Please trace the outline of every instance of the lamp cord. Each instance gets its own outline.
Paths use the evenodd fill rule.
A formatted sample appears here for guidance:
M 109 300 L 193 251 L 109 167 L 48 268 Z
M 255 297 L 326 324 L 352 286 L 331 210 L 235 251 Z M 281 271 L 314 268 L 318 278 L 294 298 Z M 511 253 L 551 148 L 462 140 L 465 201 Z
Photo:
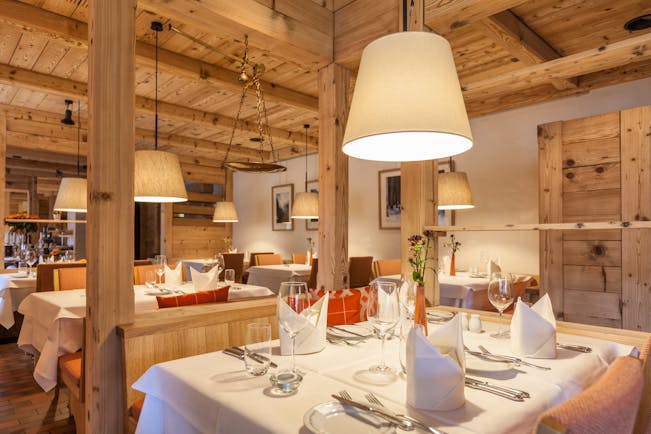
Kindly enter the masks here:
M 80 177 L 80 132 L 81 128 L 80 107 L 80 100 L 78 100 L 78 119 L 77 140 L 77 177 Z
M 158 150 L 158 35 L 159 31 L 155 29 L 155 150 Z
M 308 124 L 304 124 L 305 132 L 305 192 L 308 192 L 308 140 L 308 130 L 311 126 Z

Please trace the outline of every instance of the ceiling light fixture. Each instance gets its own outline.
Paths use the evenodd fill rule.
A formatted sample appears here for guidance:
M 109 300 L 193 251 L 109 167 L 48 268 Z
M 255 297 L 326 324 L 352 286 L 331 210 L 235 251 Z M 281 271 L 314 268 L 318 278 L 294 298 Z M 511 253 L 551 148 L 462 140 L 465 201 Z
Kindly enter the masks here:
M 437 206 L 439 210 L 457 210 L 474 208 L 472 194 L 466 172 L 455 172 L 452 158 L 450 158 L 450 172 L 440 172 L 437 179 L 438 189 L 438 204 Z
M 80 102 L 78 101 L 77 138 L 77 177 L 62 177 L 53 208 L 54 211 L 87 213 L 87 180 L 81 177 L 80 170 L 80 132 L 81 128 L 80 109 Z M 72 117 L 72 111 L 71 107 L 74 101 L 69 100 L 65 100 L 66 108 L 64 118 L 61 123 L 67 125 L 74 125 L 75 123 Z
M 162 31 L 162 23 L 154 21 L 150 24 L 155 33 L 155 127 L 154 150 L 140 150 L 135 152 L 134 165 L 134 201 L 139 202 L 167 203 L 178 202 L 184 202 L 188 200 L 178 156 L 172 153 L 158 150 L 158 33 Z
M 296 193 L 294 200 L 291 214 L 291 218 L 296 219 L 318 219 L 318 193 L 308 191 L 308 132 L 310 125 L 308 124 L 304 124 L 305 132 L 305 192 Z

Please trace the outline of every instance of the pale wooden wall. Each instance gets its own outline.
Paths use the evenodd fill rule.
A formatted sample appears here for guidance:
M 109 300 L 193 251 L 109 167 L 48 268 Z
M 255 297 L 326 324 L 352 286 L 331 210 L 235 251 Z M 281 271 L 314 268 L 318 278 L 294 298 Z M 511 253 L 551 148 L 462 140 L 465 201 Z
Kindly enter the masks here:
M 648 220 L 651 216 L 651 162 L 649 152 L 651 148 L 651 107 L 647 106 L 585 118 L 539 125 L 540 223 Z M 550 293 L 558 316 L 568 321 L 651 331 L 650 293 L 648 289 L 651 282 L 651 229 L 625 229 L 592 231 L 547 231 L 541 233 L 540 253 L 542 288 Z

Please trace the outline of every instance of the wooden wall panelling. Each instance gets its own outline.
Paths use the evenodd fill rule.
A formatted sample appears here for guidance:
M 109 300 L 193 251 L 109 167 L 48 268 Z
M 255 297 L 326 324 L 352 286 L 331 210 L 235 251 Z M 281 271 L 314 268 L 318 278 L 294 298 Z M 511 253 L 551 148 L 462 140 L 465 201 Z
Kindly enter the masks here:
M 621 190 L 618 188 L 614 189 L 585 191 L 576 191 L 563 193 L 563 222 L 580 222 L 620 220 L 621 212 Z
M 89 4 L 89 141 L 91 145 L 89 156 L 88 197 L 87 252 L 86 331 L 84 343 L 84 365 L 86 416 L 85 433 L 121 433 L 126 428 L 125 417 L 122 347 L 116 331 L 117 325 L 132 322 L 134 317 L 133 271 L 134 223 L 133 179 L 134 175 L 135 63 L 135 0 L 91 0 Z
M 566 321 L 620 328 L 622 327 L 622 315 L 620 303 L 621 294 L 609 292 L 579 291 L 566 289 L 564 295 L 565 304 L 564 309 L 565 322 Z
M 621 267 L 599 266 L 571 265 L 563 265 L 563 285 L 565 289 L 570 289 L 590 291 L 609 292 L 620 293 L 622 288 L 622 272 Z
M 8 215 L 10 206 L 9 207 L 8 195 L 6 189 L 6 170 L 5 170 L 7 146 L 6 137 L 7 115 L 5 111 L 0 111 L 0 218 L 2 218 L 2 226 L 4 229 L 4 216 Z M 0 265 L 0 270 L 4 270 L 4 259 Z
M 651 220 L 651 105 L 621 111 L 621 134 L 622 170 L 621 174 L 622 190 L 622 220 Z M 623 253 L 622 273 L 623 277 L 622 288 L 623 322 L 624 328 L 648 331 L 651 330 L 651 264 L 649 260 L 651 253 L 651 230 L 645 229 L 623 230 L 622 240 Z
M 619 189 L 621 184 L 620 175 L 621 168 L 619 163 L 605 163 L 590 166 L 578 167 L 574 167 L 563 169 L 563 192 L 576 192 L 594 190 Z
M 561 121 L 538 126 L 539 160 L 539 223 L 559 223 L 563 221 L 562 200 L 562 128 Z M 564 308 L 562 263 L 563 265 L 563 238 L 562 231 L 551 230 L 540 232 L 540 260 L 541 290 L 550 295 L 557 317 L 563 318 Z

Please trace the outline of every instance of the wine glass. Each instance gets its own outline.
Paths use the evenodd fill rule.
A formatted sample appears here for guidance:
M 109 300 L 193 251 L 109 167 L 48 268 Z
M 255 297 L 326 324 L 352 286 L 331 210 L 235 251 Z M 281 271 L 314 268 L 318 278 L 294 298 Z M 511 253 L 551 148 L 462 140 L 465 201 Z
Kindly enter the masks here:
M 417 285 L 410 279 L 404 275 L 402 275 L 399 290 L 399 299 L 402 312 L 406 319 L 413 320 L 414 315 L 415 311 L 415 305 Z
M 381 355 L 381 359 L 379 364 L 371 367 L 369 371 L 376 374 L 389 375 L 393 374 L 393 370 L 386 365 L 384 348 L 387 334 L 398 324 L 400 317 L 400 306 L 397 288 L 395 282 L 378 280 L 373 282 L 370 288 L 368 305 L 367 310 L 367 317 L 377 335 L 381 340 L 382 344 Z
M 244 352 L 244 359 L 245 367 L 248 373 L 254 376 L 260 376 L 266 374 L 269 369 L 271 360 L 271 326 L 270 324 L 256 323 L 247 324 Z
M 233 269 L 226 269 L 224 272 L 224 279 L 225 283 L 229 285 L 233 285 L 235 280 L 235 270 Z
M 512 303 L 514 298 L 513 291 L 513 280 L 512 275 L 508 274 L 493 273 L 489 282 L 488 293 L 488 298 L 490 302 L 499 312 L 499 327 L 498 332 L 491 335 L 493 338 L 503 339 L 508 337 L 508 333 L 502 330 L 502 319 L 503 311 Z
M 28 276 L 32 276 L 32 268 L 34 264 L 38 261 L 38 256 L 36 252 L 33 248 L 30 248 L 26 253 L 26 261 L 29 266 L 29 269 Z
M 155 258 L 155 270 L 156 274 L 158 277 L 158 282 L 161 286 L 163 284 L 162 279 L 165 273 L 165 267 L 167 264 L 167 260 L 165 255 L 156 255 Z
M 19 265 L 19 269 L 21 266 L 21 262 L 23 265 L 26 261 L 27 254 L 28 248 L 27 244 L 21 244 L 18 253 Z
M 221 273 L 222 270 L 224 270 L 225 266 L 224 258 L 222 254 L 221 253 L 217 253 L 219 254 L 214 255 L 214 264 L 216 264 L 218 268 L 218 273 Z
M 146 271 L 145 276 L 145 284 L 147 288 L 154 288 L 156 283 L 156 273 L 157 272 L 149 270 L 151 271 Z
M 306 282 L 295 282 L 282 282 L 279 289 L 278 296 L 278 318 L 280 327 L 289 335 L 291 342 L 291 373 L 297 373 L 295 366 L 295 340 L 296 336 L 309 322 L 306 318 L 281 314 L 280 307 L 284 304 L 298 314 L 310 306 L 310 295 Z

